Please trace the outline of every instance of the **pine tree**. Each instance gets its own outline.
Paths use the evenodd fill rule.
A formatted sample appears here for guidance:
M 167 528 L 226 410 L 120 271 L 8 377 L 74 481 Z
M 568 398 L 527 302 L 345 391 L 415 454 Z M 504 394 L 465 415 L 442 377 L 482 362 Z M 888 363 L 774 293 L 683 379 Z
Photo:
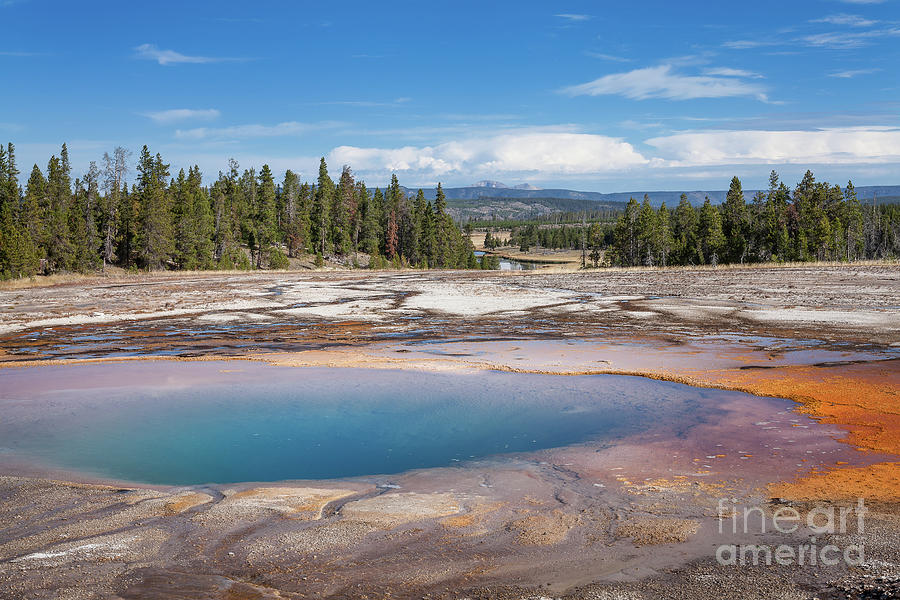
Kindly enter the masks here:
M 397 218 L 395 210 L 391 210 L 388 216 L 388 220 L 385 237 L 385 254 L 387 258 L 392 259 L 398 257 L 399 243 L 399 238 Z
M 724 246 L 725 240 L 722 229 L 722 222 L 719 209 L 711 204 L 710 199 L 706 197 L 699 216 L 699 238 L 703 262 L 714 266 L 718 264 L 720 255 Z
M 363 220 L 361 232 L 361 247 L 363 251 L 374 257 L 378 255 L 382 242 L 383 231 L 381 227 L 383 198 L 382 193 L 380 189 L 376 189 L 374 195 L 370 198 L 367 190 L 363 189 L 363 194 L 361 197 L 361 204 L 363 207 Z
M 101 231 L 103 239 L 102 250 L 103 265 L 116 261 L 115 246 L 119 221 L 120 191 L 125 184 L 125 178 L 128 170 L 127 161 L 131 153 L 123 147 L 115 147 L 112 158 L 108 153 L 104 153 L 103 160 L 104 166 L 103 173 L 104 179 L 103 184 L 104 196 L 101 197 L 99 209 L 100 215 Z
M 413 202 L 412 213 L 412 230 L 411 234 L 412 238 L 410 245 L 412 249 L 412 253 L 409 258 L 413 264 L 420 265 L 430 264 L 429 247 L 426 232 L 430 227 L 427 221 L 428 217 L 426 209 L 427 203 L 423 190 L 420 188 L 417 192 L 416 196 Z
M 436 243 L 436 253 L 434 260 L 439 268 L 443 268 L 447 267 L 450 259 L 451 244 L 450 235 L 452 224 L 447 213 L 447 206 L 445 194 L 440 183 L 438 183 L 434 205 L 434 227 Z
M 307 183 L 303 183 L 300 187 L 297 220 L 297 227 L 298 247 L 308 251 L 312 249 L 311 222 L 311 214 L 314 197 L 314 187 Z
M 166 184 L 169 173 L 169 165 L 165 164 L 158 153 L 154 158 L 145 144 L 142 149 L 138 166 L 139 173 L 136 194 L 138 208 L 136 238 L 136 251 L 142 265 L 149 270 L 164 268 L 174 249 L 174 243 L 172 231 L 172 215 L 169 195 Z
M 42 242 L 46 249 L 49 270 L 54 271 L 66 270 L 72 267 L 73 248 L 70 240 L 69 225 L 69 213 L 71 202 L 71 181 L 67 150 L 62 159 L 53 156 L 48 163 L 46 193 L 46 237 Z
M 638 228 L 638 218 L 640 210 L 638 203 L 634 198 L 630 198 L 623 213 L 618 220 L 614 232 L 614 252 L 617 264 L 628 267 L 637 265 L 640 257 L 639 251 Z
M 657 251 L 659 265 L 664 267 L 668 265 L 674 244 L 673 232 L 671 222 L 670 212 L 666 206 L 665 202 L 662 202 L 657 214 L 656 221 L 657 226 L 656 229 L 657 236 L 655 244 Z
M 130 194 L 126 181 L 119 195 L 119 206 L 117 210 L 118 222 L 116 229 L 118 233 L 118 247 L 117 254 L 121 264 L 128 269 L 136 265 L 137 232 L 139 208 L 137 202 L 136 186 L 133 186 Z
M 406 214 L 405 195 L 401 189 L 396 175 L 392 174 L 391 181 L 384 194 L 383 225 L 385 233 L 385 255 L 389 258 L 399 257 L 403 250 L 403 219 Z
M 863 227 L 863 212 L 854 186 L 852 181 L 848 181 L 844 195 L 846 199 L 846 213 L 845 217 L 847 242 L 846 240 L 846 257 L 848 261 L 858 259 L 864 255 L 865 245 L 865 239 Z
M 334 194 L 334 184 L 328 174 L 327 165 L 323 156 L 320 161 L 319 173 L 311 211 L 311 224 L 313 245 L 317 252 L 324 256 L 327 250 L 328 236 L 330 228 L 329 216 Z
M 331 206 L 330 230 L 329 237 L 335 254 L 346 255 L 352 248 L 352 219 L 356 211 L 356 193 L 355 182 L 349 167 L 345 165 L 342 169 L 334 200 Z
M 646 266 L 654 266 L 656 263 L 656 256 L 657 250 L 656 243 L 658 238 L 656 213 L 653 209 L 650 202 L 649 196 L 645 195 L 640 209 L 638 214 L 637 233 L 640 263 Z
M 255 230 L 255 237 L 257 244 L 257 255 L 256 268 L 261 269 L 270 247 L 274 243 L 276 235 L 276 209 L 275 205 L 276 193 L 274 178 L 268 165 L 264 164 L 259 175 L 259 187 L 257 196 L 253 222 Z
M 99 193 L 99 170 L 92 160 L 88 171 L 84 176 L 84 180 L 76 180 L 75 191 L 73 202 L 69 215 L 69 231 L 72 254 L 70 258 L 70 268 L 79 272 L 86 273 L 94 270 L 99 267 L 99 251 L 100 245 L 95 216 L 96 206 Z
M 184 169 L 180 169 L 170 191 L 172 198 L 174 246 L 173 260 L 177 269 L 196 269 L 195 253 L 196 239 L 192 200 L 189 193 Z
M 724 262 L 744 262 L 747 246 L 745 222 L 746 216 L 746 205 L 740 181 L 737 176 L 733 177 L 722 208 L 722 227 L 725 238 L 725 244 L 722 251 Z
M 286 244 L 289 258 L 297 256 L 299 249 L 303 247 L 304 241 L 300 232 L 300 221 L 298 217 L 299 211 L 300 186 L 299 177 L 292 170 L 288 169 L 285 174 L 280 195 L 282 211 L 280 218 L 280 225 L 283 232 L 283 240 Z
M 674 225 L 673 229 L 675 261 L 681 265 L 692 264 L 697 257 L 698 247 L 697 233 L 698 229 L 698 217 L 694 208 L 690 203 L 686 194 L 682 194 L 678 205 L 675 211 Z

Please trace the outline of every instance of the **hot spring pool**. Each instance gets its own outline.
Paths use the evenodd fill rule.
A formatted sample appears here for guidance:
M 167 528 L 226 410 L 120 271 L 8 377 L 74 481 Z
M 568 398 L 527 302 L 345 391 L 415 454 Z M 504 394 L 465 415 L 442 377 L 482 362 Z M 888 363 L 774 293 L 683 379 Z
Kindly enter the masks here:
M 724 396 L 752 396 L 627 376 L 556 376 L 497 372 L 437 373 L 367 369 L 289 368 L 234 362 L 142 362 L 34 368 L 0 371 L 0 461 L 13 459 L 104 478 L 168 485 L 336 478 L 395 473 L 421 468 L 451 466 L 475 459 L 507 460 L 510 455 L 592 441 L 613 440 L 663 424 L 685 428 L 716 416 L 718 403 Z

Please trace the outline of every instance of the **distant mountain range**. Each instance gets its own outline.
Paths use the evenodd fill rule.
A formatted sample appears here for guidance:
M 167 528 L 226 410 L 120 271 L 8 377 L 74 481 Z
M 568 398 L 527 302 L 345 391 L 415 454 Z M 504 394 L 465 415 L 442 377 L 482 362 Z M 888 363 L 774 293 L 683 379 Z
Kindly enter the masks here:
M 524 184 L 510 187 L 496 181 L 485 180 L 467 187 L 443 188 L 448 199 L 465 200 L 490 199 L 494 201 L 505 199 L 547 199 L 588 200 L 603 203 L 625 203 L 632 197 L 641 201 L 646 193 L 649 197 L 652 205 L 658 206 L 664 201 L 668 207 L 676 207 L 683 192 L 691 203 L 696 206 L 702 205 L 707 195 L 714 204 L 724 202 L 726 190 L 645 191 L 606 193 L 570 190 L 566 189 L 541 189 L 529 184 Z M 856 188 L 859 200 L 871 200 L 875 197 L 884 202 L 900 202 L 900 184 L 889 186 L 862 186 Z M 433 200 L 437 191 L 433 188 L 422 189 L 427 199 Z M 756 190 L 744 190 L 745 198 L 749 202 Z M 414 194 L 417 190 L 405 188 L 408 193 Z

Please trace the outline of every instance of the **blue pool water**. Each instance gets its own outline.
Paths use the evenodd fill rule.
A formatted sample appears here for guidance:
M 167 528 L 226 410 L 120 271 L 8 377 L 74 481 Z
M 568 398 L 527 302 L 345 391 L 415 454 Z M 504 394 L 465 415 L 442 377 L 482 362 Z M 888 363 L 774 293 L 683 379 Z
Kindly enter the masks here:
M 689 426 L 716 414 L 716 399 L 731 393 L 627 376 L 558 376 L 489 372 L 449 374 L 358 369 L 282 368 L 251 364 L 234 367 L 234 363 L 153 363 L 29 369 L 7 377 L 16 377 L 0 394 L 0 461 L 10 456 L 107 478 L 170 485 L 333 478 L 396 473 L 419 468 L 448 466 L 486 457 L 504 461 L 509 455 L 597 440 L 613 440 L 663 423 Z

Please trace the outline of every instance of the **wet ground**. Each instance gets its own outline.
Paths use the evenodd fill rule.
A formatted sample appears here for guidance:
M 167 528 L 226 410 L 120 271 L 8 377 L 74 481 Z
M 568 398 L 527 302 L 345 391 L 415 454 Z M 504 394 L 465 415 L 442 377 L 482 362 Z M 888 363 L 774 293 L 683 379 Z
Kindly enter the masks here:
M 55 287 L 0 292 L 0 362 L 14 370 L 0 369 L 4 389 L 41 389 L 48 364 L 101 369 L 115 377 L 160 376 L 173 367 L 167 360 L 230 359 L 223 363 L 178 363 L 196 372 L 242 370 L 248 359 L 286 368 L 310 367 L 390 369 L 475 374 L 489 370 L 568 375 L 599 373 L 629 374 L 791 399 L 742 401 L 722 396 L 719 416 L 688 426 L 667 420 L 609 444 L 580 444 L 452 467 L 420 470 L 380 478 L 155 488 L 94 480 L 84 475 L 0 457 L 7 476 L 0 479 L 0 597 L 119 598 L 501 597 L 653 598 L 803 598 L 888 597 L 900 582 L 897 406 L 900 274 L 896 265 L 869 266 L 571 273 L 333 273 L 170 276 L 94 281 Z M 792 507 L 804 516 L 816 506 L 851 505 L 860 494 L 870 501 L 864 529 L 817 536 L 843 547 L 863 541 L 867 556 L 861 565 L 722 567 L 712 557 L 721 543 L 809 544 L 813 532 L 807 526 L 789 534 L 719 531 L 722 499 L 764 510 Z

